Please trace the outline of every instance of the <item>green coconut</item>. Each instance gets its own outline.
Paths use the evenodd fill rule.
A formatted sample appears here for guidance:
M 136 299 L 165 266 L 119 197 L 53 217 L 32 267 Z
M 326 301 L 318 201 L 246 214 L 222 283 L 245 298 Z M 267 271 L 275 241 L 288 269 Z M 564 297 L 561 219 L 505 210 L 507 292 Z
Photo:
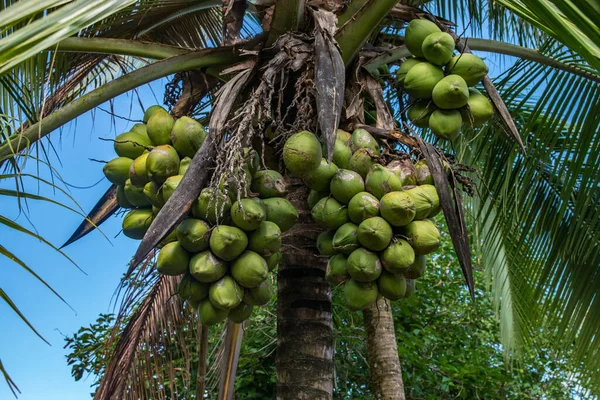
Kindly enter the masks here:
M 242 230 L 236 227 L 224 225 L 220 225 L 213 229 L 209 242 L 210 249 L 216 256 L 226 261 L 231 261 L 238 257 L 245 250 L 248 245 L 248 237 Z
M 377 282 L 378 290 L 379 294 L 392 301 L 398 300 L 404 297 L 406 292 L 406 278 L 401 274 L 393 274 L 385 270 L 383 270 Z
M 353 279 L 349 279 L 344 286 L 344 294 L 346 302 L 349 308 L 355 310 L 360 310 L 365 309 L 375 304 L 379 295 L 377 285 L 375 282 L 360 282 Z
M 351 170 L 356 172 L 364 179 L 365 179 L 372 166 L 376 163 L 377 156 L 374 155 L 370 149 L 362 148 L 355 151 L 349 161 L 347 170 Z
M 168 111 L 161 106 L 157 105 L 153 105 L 146 109 L 143 119 L 144 123 L 147 123 L 151 116 L 155 114 L 156 112 L 161 111 L 166 112 Z
M 123 234 L 128 237 L 134 239 L 142 239 L 150 226 L 154 218 L 151 208 L 144 208 L 142 209 L 135 209 L 128 212 L 125 216 L 122 222 Z
M 352 151 L 350 147 L 343 141 L 339 139 L 336 139 L 334 147 L 333 159 L 333 163 L 339 168 L 347 168 L 352 155 Z
M 156 216 L 158 215 L 161 209 L 162 208 L 155 207 L 153 206 L 151 207 L 153 215 Z
M 126 208 L 128 209 L 135 208 L 135 205 L 131 204 L 127 199 L 125 195 L 124 189 L 124 185 L 118 185 L 116 195 L 116 200 L 119 207 Z
M 440 28 L 434 23 L 425 19 L 413 19 L 407 26 L 405 34 L 405 45 L 411 54 L 417 57 L 423 57 L 422 46 L 426 38 L 432 33 L 441 32 Z
M 276 252 L 267 257 L 263 257 L 267 263 L 269 271 L 269 272 L 274 271 L 277 267 L 282 258 L 282 256 L 281 252 Z
M 116 136 L 114 143 L 114 149 L 118 156 L 134 159 L 142 155 L 147 149 L 153 145 L 153 144 L 148 136 L 138 132 L 126 132 Z
M 435 108 L 429 101 L 416 101 L 407 111 L 407 116 L 410 121 L 416 126 L 420 128 L 427 128 L 429 125 L 429 118 L 431 114 Z
M 403 87 L 406 75 L 411 68 L 421 62 L 423 61 L 416 58 L 412 57 L 405 60 L 401 65 L 399 69 L 397 70 L 396 75 L 396 80 L 401 87 Z
M 231 274 L 240 285 L 246 288 L 254 288 L 267 279 L 268 273 L 268 266 L 265 260 L 257 253 L 253 251 L 247 250 L 232 263 L 231 270 Z
M 312 218 L 316 223 L 325 228 L 334 230 L 337 229 L 344 224 L 349 221 L 347 207 L 341 204 L 336 199 L 329 197 L 327 197 L 320 200 L 311 211 Z
M 488 68 L 482 59 L 475 55 L 470 53 L 463 53 L 453 57 L 446 66 L 446 73 L 459 75 L 464 79 L 468 86 L 474 86 L 484 78 L 487 74 Z
M 167 244 L 161 249 L 158 255 L 156 264 L 158 272 L 164 275 L 174 276 L 183 274 L 187 272 L 190 259 L 189 253 L 176 241 Z
M 385 250 L 381 253 L 380 258 L 384 268 L 391 273 L 394 274 L 404 273 L 414 263 L 415 255 L 413 248 L 411 246 L 406 240 L 395 238 Z
M 488 98 L 475 89 L 469 87 L 469 98 L 465 112 L 463 114 L 463 118 L 465 122 L 475 127 L 483 124 L 491 119 L 494 114 L 494 106 Z
M 244 291 L 231 276 L 226 275 L 217 281 L 211 284 L 209 290 L 209 299 L 216 308 L 224 310 L 229 310 L 238 306 L 242 301 Z
M 253 251 L 265 257 L 280 251 L 282 243 L 281 231 L 277 224 L 269 221 L 265 221 L 260 224 L 258 228 L 248 234 L 248 249 Z
M 304 178 L 304 184 L 313 190 L 324 191 L 328 190 L 330 186 L 330 182 L 332 178 L 338 169 L 337 165 L 334 163 L 329 164 L 325 158 L 323 158 L 319 166 L 316 170 L 311 173 L 307 174 Z
M 422 52 L 424 57 L 430 62 L 437 65 L 442 66 L 449 62 L 452 58 L 455 45 L 455 41 L 450 34 L 443 32 L 434 32 L 426 37 L 422 45 Z
M 144 193 L 143 188 L 136 187 L 132 185 L 130 179 L 127 179 L 124 185 L 124 193 L 126 198 L 129 203 L 137 207 L 146 207 L 151 205 Z
M 347 271 L 347 256 L 342 254 L 338 254 L 333 256 L 329 259 L 326 271 L 326 279 L 330 284 L 334 285 L 338 285 L 343 283 L 350 279 L 350 277 Z
M 217 257 L 209 250 L 205 250 L 192 256 L 189 263 L 189 272 L 194 278 L 200 282 L 207 283 L 211 283 L 218 280 L 227 273 L 227 267 L 226 263 Z
M 227 317 L 232 322 L 240 324 L 249 318 L 251 315 L 254 307 L 243 302 L 236 307 L 230 310 Z
M 307 131 L 303 131 L 293 135 L 285 142 L 283 150 L 283 159 L 286 166 L 290 173 L 294 175 L 302 178 L 308 175 L 317 169 L 321 163 L 322 155 L 322 151 L 321 146 L 317 138 L 313 133 Z
M 198 281 L 191 276 L 192 275 L 186 273 L 182 277 L 178 285 L 177 293 L 181 299 L 185 301 L 188 300 L 194 302 L 198 302 L 206 298 L 208 294 L 209 285 Z
M 420 255 L 415 257 L 414 263 L 409 267 L 407 271 L 404 272 L 404 277 L 412 279 L 417 279 L 423 276 L 425 270 L 426 264 L 426 255 Z
M 434 185 L 433 177 L 428 167 L 426 160 L 424 159 L 418 161 L 414 166 L 415 168 L 417 184 L 422 185 L 427 184 Z
M 403 232 L 406 237 L 408 237 L 411 244 L 415 251 L 415 255 L 426 255 L 431 253 L 438 249 L 440 245 L 440 233 L 435 224 L 430 220 L 422 220 L 420 221 L 412 221 L 411 223 L 404 227 Z
M 147 132 L 149 137 L 154 145 L 166 145 L 171 143 L 170 135 L 175 123 L 174 119 L 168 112 L 159 110 L 154 113 L 147 122 Z
M 416 281 L 412 279 L 406 279 L 406 289 L 404 298 L 407 298 L 411 296 L 415 293 L 416 289 Z
M 333 238 L 335 234 L 336 230 L 330 230 L 320 233 L 317 237 L 316 243 L 319 254 L 325 256 L 331 256 L 337 253 L 336 252 L 333 247 Z
M 433 216 L 439 212 L 440 206 L 440 200 L 435 186 L 426 184 L 425 185 L 417 186 L 409 190 L 408 193 L 412 196 L 416 211 L 414 220 L 421 220 Z
M 134 160 L 130 167 L 129 172 L 129 178 L 134 186 L 143 188 L 149 181 L 147 174 L 146 167 L 147 158 L 150 153 L 145 153 L 140 156 Z
M 166 244 L 171 243 L 177 241 L 177 238 L 175 230 L 173 230 L 164 238 L 160 241 L 159 245 L 157 245 L 157 248 L 162 249 Z
M 147 131 L 146 124 L 142 123 L 136 123 L 138 124 L 134 124 L 130 131 L 133 132 L 139 133 L 144 135 L 147 136 Z
M 377 199 L 381 199 L 386 194 L 393 191 L 398 191 L 403 189 L 402 180 L 394 173 L 385 167 L 379 164 L 375 164 L 367 176 L 365 183 L 366 191 L 374 195 Z
M 170 133 L 170 139 L 173 146 L 182 157 L 188 157 L 193 158 L 197 151 L 206 139 L 207 134 L 202 125 L 197 121 L 186 116 L 183 116 L 175 121 L 175 122 Z
M 457 109 L 463 107 L 468 103 L 469 95 L 468 87 L 464 79 L 458 75 L 453 74 L 445 77 L 435 85 L 432 94 L 433 101 L 437 107 L 444 109 Z M 430 128 L 431 126 L 431 116 L 430 118 Z
M 358 227 L 356 224 L 349 222 L 337 229 L 333 237 L 332 241 L 332 245 L 333 249 L 336 253 L 340 253 L 348 255 L 350 254 L 360 246 L 357 233 Z
M 287 186 L 284 177 L 278 172 L 274 170 L 262 170 L 257 172 L 256 172 L 252 178 L 251 187 L 252 192 L 258 193 L 261 198 L 282 197 L 287 195 Z
M 345 143 L 349 141 L 352 137 L 352 134 L 348 132 L 341 129 L 337 129 L 336 134 L 336 140 L 340 140 L 344 142 Z
M 382 267 L 380 260 L 376 253 L 364 248 L 360 248 L 349 254 L 347 262 L 347 271 L 351 278 L 360 282 L 368 282 L 376 280 L 381 273 Z
M 249 231 L 257 230 L 265 218 L 266 212 L 264 206 L 250 199 L 241 199 L 240 201 L 236 201 L 232 206 L 231 211 L 231 217 L 234 224 L 242 230 Z
M 216 308 L 209 299 L 205 299 L 199 302 L 198 311 L 199 319 L 202 325 L 211 326 L 216 324 L 225 320 L 228 316 L 229 311 L 227 310 Z
M 429 126 L 432 131 L 437 137 L 448 140 L 453 141 L 459 136 L 461 127 L 463 122 L 460 111 L 456 110 L 450 110 L 436 109 L 431 115 L 429 122 Z
M 181 246 L 188 251 L 195 253 L 205 250 L 209 247 L 210 231 L 210 226 L 203 220 L 188 218 L 181 222 L 176 229 L 177 238 Z
M 298 220 L 299 216 L 298 212 L 291 202 L 286 199 L 277 197 L 264 199 L 263 204 L 266 209 L 266 220 L 273 222 L 279 226 L 282 233 L 292 228 Z
M 180 162 L 178 175 L 185 175 L 191 163 L 192 159 L 188 157 L 183 157 Z
M 165 203 L 162 197 L 162 193 L 159 192 L 160 188 L 160 184 L 153 182 L 149 182 L 143 187 L 143 192 L 145 196 L 152 206 L 160 209 Z
M 197 201 L 194 202 L 192 206 L 192 212 L 194 217 L 202 219 L 214 224 L 229 216 L 231 207 L 231 201 L 228 196 L 219 191 L 209 188 L 204 188 L 201 193 Z
M 106 163 L 103 168 L 103 172 L 107 179 L 112 183 L 118 185 L 123 185 L 129 178 L 129 170 L 134 161 L 130 158 L 122 157 L 118 157 Z
M 309 208 L 312 209 L 317 203 L 321 199 L 330 195 L 330 194 L 329 190 L 321 192 L 313 190 L 310 191 L 310 192 L 307 200 Z
M 416 212 L 414 202 L 411 195 L 406 192 L 397 191 L 389 193 L 382 197 L 380 204 L 380 214 L 387 222 L 394 226 L 398 227 L 407 225 L 414 219 Z
M 159 191 L 160 194 L 165 203 L 169 200 L 179 185 L 183 178 L 183 175 L 175 175 L 167 178 L 166 180 L 160 188 Z
M 167 178 L 178 174 L 180 160 L 176 150 L 171 145 L 161 145 L 153 148 L 146 160 L 146 169 L 148 177 L 151 180 L 158 183 L 164 183 Z
M 404 158 L 406 159 L 391 161 L 387 166 L 387 168 L 398 176 L 399 176 L 402 182 L 403 186 L 413 186 L 417 184 L 416 171 L 414 166 L 409 158 Z
M 272 293 L 271 284 L 265 280 L 255 287 L 248 289 L 244 289 L 244 295 L 243 300 L 245 304 L 256 306 L 260 306 L 264 305 L 268 303 L 272 297 Z
M 348 205 L 348 213 L 350 220 L 356 224 L 359 224 L 369 218 L 379 216 L 380 210 L 380 204 L 377 198 L 371 194 L 366 192 L 359 192 L 350 201 Z
M 365 185 L 363 179 L 359 173 L 351 170 L 339 169 L 333 177 L 330 183 L 330 187 L 331 193 L 336 200 L 344 204 L 348 204 L 353 197 L 357 194 L 365 191 Z
M 357 232 L 358 241 L 359 241 L 361 245 L 370 250 L 377 251 L 381 251 L 389 245 L 393 235 L 392 228 L 386 220 L 380 217 L 373 217 L 363 221 L 358 227 Z
M 434 88 L 444 77 L 444 71 L 439 67 L 427 62 L 421 62 L 410 69 L 406 75 L 404 82 L 404 89 L 408 94 L 417 98 L 426 99 L 431 98 Z
M 352 150 L 356 151 L 361 148 L 371 149 L 374 155 L 378 156 L 380 153 L 380 148 L 379 144 L 373 136 L 367 131 L 365 129 L 359 128 L 354 131 L 352 135 Z

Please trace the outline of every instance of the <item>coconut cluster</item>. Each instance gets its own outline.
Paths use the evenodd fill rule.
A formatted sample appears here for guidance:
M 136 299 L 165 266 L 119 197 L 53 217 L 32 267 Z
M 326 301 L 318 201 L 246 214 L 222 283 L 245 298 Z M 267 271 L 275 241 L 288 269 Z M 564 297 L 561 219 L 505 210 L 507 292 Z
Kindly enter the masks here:
M 326 230 L 318 236 L 317 245 L 320 254 L 329 257 L 326 278 L 332 285 L 344 285 L 345 298 L 349 307 L 353 309 L 364 309 L 374 304 L 380 295 L 392 301 L 410 296 L 415 290 L 414 280 L 423 275 L 426 263 L 426 255 L 435 251 L 440 245 L 440 233 L 431 218 L 440 212 L 439 198 L 425 160 L 413 164 L 409 158 L 393 161 L 386 166 L 380 164 L 380 144 L 365 129 L 357 129 L 352 134 L 338 129 L 334 150 L 333 161 L 330 165 L 322 156 L 324 149 L 316 137 L 310 132 L 300 132 L 290 137 L 285 143 L 283 157 L 288 171 L 300 177 L 311 190 L 308 200 L 313 220 Z
M 451 35 L 442 31 L 435 23 L 424 19 L 415 19 L 410 22 L 406 29 L 405 44 L 412 56 L 403 63 L 397 72 L 397 83 L 415 100 L 407 111 L 407 116 L 416 127 L 429 128 L 437 137 L 453 141 L 459 136 L 463 123 L 473 126 L 479 126 L 491 119 L 494 113 L 494 107 L 487 97 L 474 88 L 487 74 L 488 68 L 482 59 L 473 54 L 467 53 L 455 54 L 455 42 Z
M 250 317 L 254 307 L 266 304 L 272 296 L 268 273 L 276 270 L 281 257 L 281 234 L 295 224 L 298 214 L 292 204 L 283 197 L 287 194 L 286 184 L 281 174 L 272 170 L 259 170 L 259 157 L 256 151 L 246 148 L 244 152 L 244 180 L 247 190 L 240 191 L 239 180 L 221 176 L 217 188 L 204 188 L 193 205 L 190 214 L 161 243 L 156 262 L 158 272 L 165 275 L 182 277 L 178 286 L 178 295 L 198 312 L 202 324 L 212 325 L 227 319 L 239 323 Z M 142 239 L 156 215 L 173 193 L 183 178 L 194 155 L 204 141 L 207 135 L 202 125 L 191 118 L 183 117 L 176 120 L 160 106 L 152 106 L 145 112 L 143 124 L 136 124 L 131 131 L 117 136 L 114 147 L 118 157 L 104 165 L 104 173 L 111 182 L 118 185 L 117 202 L 122 208 L 131 209 L 124 217 L 122 225 L 124 235 L 134 239 Z

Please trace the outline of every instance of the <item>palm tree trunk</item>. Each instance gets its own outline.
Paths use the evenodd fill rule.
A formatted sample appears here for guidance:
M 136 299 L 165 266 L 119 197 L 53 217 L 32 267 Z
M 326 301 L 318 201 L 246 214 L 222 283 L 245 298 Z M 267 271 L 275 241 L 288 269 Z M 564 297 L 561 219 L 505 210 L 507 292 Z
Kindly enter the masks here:
M 284 235 L 283 260 L 279 267 L 278 277 L 277 334 L 277 400 L 295 399 L 328 400 L 332 398 L 333 380 L 333 336 L 331 306 L 331 288 L 325 279 L 326 263 L 324 258 L 318 256 L 315 242 L 319 231 L 311 218 L 307 203 L 308 190 L 299 179 L 290 182 L 288 198 L 298 210 L 300 217 L 298 223 Z
M 364 322 L 367 336 L 367 342 L 368 360 L 372 383 L 372 387 L 377 400 L 404 400 L 405 398 L 401 367 L 398 354 L 393 318 L 389 301 L 382 297 L 371 307 L 363 311 Z

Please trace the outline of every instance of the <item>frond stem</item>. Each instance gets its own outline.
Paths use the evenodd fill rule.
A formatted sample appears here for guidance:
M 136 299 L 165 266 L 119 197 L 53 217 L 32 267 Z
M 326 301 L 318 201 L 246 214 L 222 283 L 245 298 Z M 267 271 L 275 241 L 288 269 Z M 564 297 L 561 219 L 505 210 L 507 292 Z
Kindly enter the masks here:
M 0 163 L 26 148 L 54 130 L 105 102 L 140 86 L 161 78 L 183 71 L 225 65 L 230 65 L 241 60 L 242 56 L 231 47 L 223 47 L 215 49 L 207 49 L 172 57 L 156 62 L 113 80 L 83 96 L 53 113 L 41 121 L 33 125 L 23 132 L 15 135 L 8 141 L 0 147 Z
M 47 50 L 55 50 L 67 52 L 79 52 L 109 54 L 115 54 L 141 57 L 160 60 L 190 52 L 191 51 L 186 49 L 162 44 L 144 42 L 125 39 L 72 37 L 62 40 L 57 46 L 53 46 Z

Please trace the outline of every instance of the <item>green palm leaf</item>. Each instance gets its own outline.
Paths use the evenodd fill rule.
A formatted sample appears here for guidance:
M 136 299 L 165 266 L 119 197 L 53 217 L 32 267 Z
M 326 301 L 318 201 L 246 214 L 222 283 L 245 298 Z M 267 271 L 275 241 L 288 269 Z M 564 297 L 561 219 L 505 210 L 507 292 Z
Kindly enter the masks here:
M 574 360 L 582 364 L 590 382 L 599 382 L 598 339 L 600 335 L 600 320 L 596 317 L 600 311 L 597 294 L 600 290 L 600 278 L 597 268 L 600 263 L 600 208 L 598 204 L 600 181 L 600 139 L 597 128 L 600 124 L 600 84 L 596 81 L 546 66 L 520 61 L 496 82 L 503 97 L 513 112 L 528 150 L 528 157 L 518 154 L 512 145 L 501 137 L 499 125 L 491 124 L 457 148 L 458 152 L 464 162 L 478 167 L 481 186 L 481 197 L 471 201 L 471 209 L 486 264 L 494 278 L 495 295 L 499 303 L 505 349 L 510 352 L 522 342 L 533 343 L 540 329 L 555 331 L 558 343 L 575 343 Z M 541 49 L 550 57 L 570 63 L 582 63 L 578 56 L 557 45 Z
M 570 48 L 576 51 L 592 66 L 600 71 L 600 29 L 596 23 L 600 18 L 600 13 L 598 4 L 592 0 L 573 1 L 569 0 L 497 0 L 499 4 L 509 9 L 525 20 L 545 31 L 549 35 L 560 41 Z

